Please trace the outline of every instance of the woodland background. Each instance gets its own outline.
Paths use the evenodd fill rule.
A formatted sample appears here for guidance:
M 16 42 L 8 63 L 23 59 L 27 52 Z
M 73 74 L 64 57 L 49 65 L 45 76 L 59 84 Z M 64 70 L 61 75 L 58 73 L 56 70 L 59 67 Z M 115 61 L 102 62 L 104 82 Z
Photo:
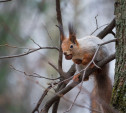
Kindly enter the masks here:
M 26 52 L 31 48 L 37 48 L 36 43 L 43 47 L 50 46 L 55 46 L 59 47 L 59 29 L 54 25 L 57 25 L 56 12 L 56 6 L 54 0 L 13 0 L 9 2 L 0 3 L 0 56 L 7 56 L 14 55 Z M 30 113 L 34 108 L 36 104 L 42 93 L 47 86 L 50 81 L 45 79 L 34 77 L 29 77 L 13 69 L 12 69 L 11 65 L 17 69 L 30 74 L 34 73 L 38 73 L 43 76 L 51 78 L 59 77 L 57 73 L 48 63 L 48 61 L 52 62 L 57 66 L 58 52 L 54 50 L 43 49 L 27 55 L 20 57 L 8 59 L 1 59 L 0 62 L 0 113 Z M 65 30 L 65 34 L 68 35 L 68 23 L 71 22 L 76 26 L 77 32 L 77 37 L 82 37 L 90 34 L 97 28 L 96 21 L 97 17 L 98 26 L 101 26 L 110 23 L 114 16 L 114 0 L 86 0 L 88 1 L 82 0 L 61 0 L 61 8 L 64 26 Z M 77 101 L 77 102 L 82 103 L 89 107 L 89 98 L 87 93 L 82 92 Z M 70 103 L 62 99 L 58 113 L 65 111 Z M 88 109 L 83 108 L 83 109 L 75 106 L 70 112 L 79 113 L 82 111 L 88 113 Z M 65 58 L 63 64 L 63 68 L 66 72 L 68 70 L 72 63 L 71 61 L 66 61 Z M 71 101 L 75 95 L 78 88 L 76 88 L 66 95 Z M 90 92 L 93 86 L 92 81 L 84 83 L 84 87 Z M 113 81 L 114 69 L 114 61 L 111 62 L 110 76 Z M 115 50 L 114 43 L 110 43 L 109 46 L 110 53 L 114 53 Z M 113 39 L 113 35 L 110 34 L 106 36 L 104 40 Z M 103 26 L 94 33 L 95 36 L 106 26 Z M 47 99 L 52 96 L 51 91 L 46 98 Z M 83 98 L 87 98 L 87 100 L 83 100 Z

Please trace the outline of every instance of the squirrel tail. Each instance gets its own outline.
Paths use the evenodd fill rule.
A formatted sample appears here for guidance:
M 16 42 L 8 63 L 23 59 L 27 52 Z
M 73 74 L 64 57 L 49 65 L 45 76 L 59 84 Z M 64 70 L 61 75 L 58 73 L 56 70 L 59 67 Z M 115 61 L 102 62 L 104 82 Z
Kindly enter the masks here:
M 98 69 L 95 74 L 94 77 L 95 75 L 95 83 L 96 81 L 95 85 L 94 89 L 93 89 L 91 98 L 92 104 L 91 102 L 92 109 L 92 113 L 96 113 L 97 112 L 93 111 L 94 109 L 100 111 L 102 111 L 104 113 L 109 113 L 110 111 L 110 106 L 109 106 L 111 98 L 112 90 L 112 86 L 111 81 L 109 77 L 109 64 L 106 64 L 106 65 L 101 68 L 103 69 Z

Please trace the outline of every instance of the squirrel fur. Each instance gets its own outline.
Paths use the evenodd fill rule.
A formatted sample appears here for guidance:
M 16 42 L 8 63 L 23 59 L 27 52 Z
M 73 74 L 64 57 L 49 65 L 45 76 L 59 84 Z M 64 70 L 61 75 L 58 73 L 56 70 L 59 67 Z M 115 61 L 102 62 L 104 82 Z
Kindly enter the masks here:
M 67 38 L 63 36 L 61 36 L 62 44 L 62 50 L 64 55 L 67 60 L 71 60 L 76 64 L 76 68 L 78 72 L 79 71 L 85 68 L 92 59 L 98 47 L 98 44 L 104 43 L 102 42 L 104 41 L 99 38 L 94 36 L 87 36 L 80 39 L 77 39 L 76 37 L 76 33 L 72 25 L 70 23 L 69 25 L 69 37 Z M 112 90 L 112 86 L 111 81 L 108 75 L 109 67 L 109 66 L 107 63 L 106 65 L 101 68 L 103 69 L 97 69 L 95 73 L 94 71 L 95 85 L 91 95 L 91 105 L 92 109 L 103 111 L 104 113 L 108 113 L 108 107 L 107 107 L 110 102 Z M 104 45 L 102 46 L 101 46 L 94 60 L 96 63 L 107 57 L 109 54 L 108 55 L 108 50 L 106 46 Z M 92 113 L 96 113 L 96 112 L 92 110 Z M 91 66 L 90 67 L 91 69 Z

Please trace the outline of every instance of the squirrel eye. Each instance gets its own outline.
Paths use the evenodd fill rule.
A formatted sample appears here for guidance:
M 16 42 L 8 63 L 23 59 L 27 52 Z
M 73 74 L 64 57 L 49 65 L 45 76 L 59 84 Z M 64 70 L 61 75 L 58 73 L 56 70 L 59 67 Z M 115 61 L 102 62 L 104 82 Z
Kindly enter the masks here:
M 70 46 L 71 50 L 73 47 L 72 43 Z

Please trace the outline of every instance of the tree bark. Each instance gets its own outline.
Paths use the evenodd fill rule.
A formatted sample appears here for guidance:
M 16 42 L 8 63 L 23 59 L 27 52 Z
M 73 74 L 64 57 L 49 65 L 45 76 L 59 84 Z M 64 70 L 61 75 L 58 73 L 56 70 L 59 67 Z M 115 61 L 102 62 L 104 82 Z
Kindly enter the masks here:
M 115 5 L 116 24 L 116 37 L 118 40 L 116 43 L 116 58 L 115 75 L 115 81 L 113 89 L 112 101 L 112 105 L 115 106 L 113 107 L 123 113 L 126 113 L 126 0 L 116 0 Z

